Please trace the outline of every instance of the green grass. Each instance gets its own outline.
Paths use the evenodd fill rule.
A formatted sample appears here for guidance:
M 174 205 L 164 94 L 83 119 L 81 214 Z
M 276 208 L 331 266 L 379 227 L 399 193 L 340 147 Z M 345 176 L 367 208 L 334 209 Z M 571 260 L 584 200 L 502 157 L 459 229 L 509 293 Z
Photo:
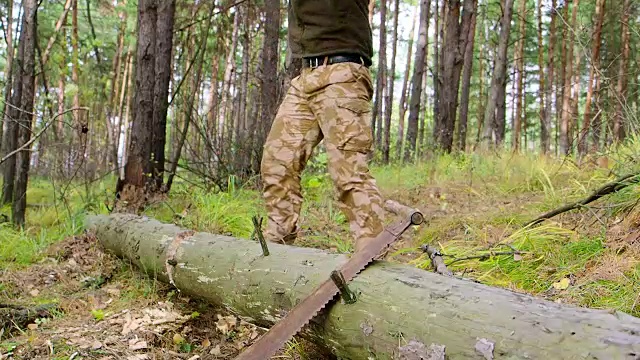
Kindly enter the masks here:
M 413 240 L 395 255 L 410 254 L 420 244 L 438 244 L 449 257 L 445 260 L 510 250 L 510 246 L 524 253 L 522 257 L 496 256 L 455 262 L 451 268 L 488 284 L 516 289 L 540 295 L 567 299 L 585 306 L 622 309 L 640 316 L 640 268 L 627 269 L 622 279 L 611 281 L 579 279 L 566 290 L 552 292 L 553 284 L 566 276 L 578 277 L 597 259 L 611 253 L 606 244 L 606 228 L 597 222 L 586 226 L 578 216 L 555 219 L 530 229 L 521 229 L 522 224 L 541 213 L 583 197 L 596 188 L 620 175 L 639 170 L 640 141 L 630 140 L 625 147 L 606 153 L 612 165 L 610 169 L 576 165 L 576 159 L 561 160 L 529 154 L 521 155 L 505 152 L 497 154 L 448 154 L 433 156 L 410 166 L 398 165 L 372 166 L 372 172 L 384 194 L 435 211 L 449 211 L 419 229 Z M 0 225 L 0 268 L 28 266 L 41 260 L 47 246 L 82 231 L 84 214 L 107 212 L 107 205 L 113 202 L 114 179 L 109 178 L 90 185 L 53 183 L 46 179 L 33 178 L 29 186 L 27 224 L 24 230 L 13 229 L 8 223 Z M 210 192 L 184 181 L 177 181 L 168 199 L 149 205 L 144 214 L 189 229 L 249 238 L 253 231 L 252 216 L 266 217 L 261 194 L 255 189 L 232 186 L 227 192 Z M 302 178 L 303 204 L 300 224 L 304 232 L 302 246 L 315 246 L 340 252 L 351 252 L 353 248 L 347 222 L 335 201 L 333 185 L 326 171 L 327 159 L 322 153 L 312 160 Z M 634 186 L 599 201 L 596 205 L 604 208 L 603 219 L 610 221 L 625 214 L 640 200 L 640 187 Z M 158 290 L 156 283 L 133 278 L 140 285 L 138 291 L 122 293 L 123 298 L 149 297 Z M 412 264 L 427 269 L 431 266 L 425 257 L 413 257 Z M 439 197 L 429 197 L 430 188 L 439 188 Z M 10 209 L 4 207 L 0 213 L 10 215 Z M 137 272 L 128 269 L 125 278 Z

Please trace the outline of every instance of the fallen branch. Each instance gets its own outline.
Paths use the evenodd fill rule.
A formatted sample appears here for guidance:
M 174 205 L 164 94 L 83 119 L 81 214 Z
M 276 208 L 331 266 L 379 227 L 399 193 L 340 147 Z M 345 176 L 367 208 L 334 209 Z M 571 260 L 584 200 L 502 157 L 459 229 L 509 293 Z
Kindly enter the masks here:
M 9 304 L 0 304 L 0 329 L 2 329 L 4 333 L 10 333 L 13 329 L 18 329 L 34 321 L 39 318 L 44 318 L 50 316 L 50 312 L 57 307 L 55 304 L 49 304 L 39 305 L 31 307 L 27 307 L 19 305 Z
M 599 188 L 586 198 L 580 201 L 569 204 L 548 212 L 529 222 L 524 225 L 525 228 L 534 225 L 568 211 L 583 207 L 588 204 L 602 197 L 619 191 L 629 186 L 640 182 L 640 173 L 634 173 L 622 177 L 612 182 L 606 184 Z
M 460 258 L 456 258 L 447 264 L 448 265 L 452 265 L 452 264 L 457 262 L 476 259 L 485 260 L 490 258 L 494 256 L 517 255 L 524 255 L 525 253 L 526 252 L 514 251 L 502 251 L 498 252 L 493 252 L 485 254 L 474 255 Z

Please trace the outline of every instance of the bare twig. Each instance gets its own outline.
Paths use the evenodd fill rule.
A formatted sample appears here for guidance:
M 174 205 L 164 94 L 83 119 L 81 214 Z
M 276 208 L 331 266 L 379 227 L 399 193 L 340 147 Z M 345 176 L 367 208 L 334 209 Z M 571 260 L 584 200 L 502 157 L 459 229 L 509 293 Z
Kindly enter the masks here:
M 77 110 L 89 110 L 85 107 L 77 107 L 79 108 L 74 108 L 66 110 L 60 113 L 55 115 L 50 121 L 46 123 L 44 127 L 36 134 L 26 143 L 19 148 L 9 153 L 0 160 L 0 164 L 6 161 L 13 156 L 22 151 L 28 148 L 48 129 L 55 121 L 58 117 L 62 116 L 67 113 Z
M 433 267 L 436 272 L 442 275 L 449 276 L 453 276 L 453 274 L 446 266 L 443 259 L 442 255 L 439 250 L 432 246 L 428 245 L 424 245 L 420 248 L 429 256 Z
M 534 225 L 568 211 L 583 207 L 588 204 L 602 197 L 619 191 L 629 186 L 640 182 L 640 173 L 635 173 L 633 174 L 629 174 L 620 178 L 615 181 L 606 184 L 599 188 L 586 198 L 577 202 L 565 205 L 561 207 L 548 212 L 525 224 L 524 227 L 528 227 Z

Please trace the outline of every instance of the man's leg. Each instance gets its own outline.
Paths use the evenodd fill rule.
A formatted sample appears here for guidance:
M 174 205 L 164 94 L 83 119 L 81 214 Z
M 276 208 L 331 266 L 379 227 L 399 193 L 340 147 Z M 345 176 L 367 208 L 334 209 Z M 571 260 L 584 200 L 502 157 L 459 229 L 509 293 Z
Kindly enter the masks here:
M 329 171 L 339 194 L 339 202 L 341 209 L 349 221 L 351 232 L 356 240 L 356 252 L 369 240 L 377 236 L 383 229 L 384 214 L 383 201 L 375 180 L 368 170 L 367 157 L 372 147 L 371 114 L 370 98 L 371 98 L 370 79 L 367 68 L 344 64 L 338 64 L 327 68 L 325 78 L 332 79 L 343 79 L 341 83 L 329 84 L 317 98 L 313 105 L 325 138 L 325 144 L 329 159 Z M 344 75 L 338 72 L 349 72 Z
M 268 214 L 268 223 L 266 228 L 265 237 L 268 241 L 281 242 L 291 244 L 295 240 L 299 215 L 302 201 L 300 182 L 300 176 L 314 148 L 321 139 L 320 129 L 317 121 L 302 94 L 297 88 L 295 79 L 279 108 L 264 146 L 261 170 L 263 185 L 263 193 Z

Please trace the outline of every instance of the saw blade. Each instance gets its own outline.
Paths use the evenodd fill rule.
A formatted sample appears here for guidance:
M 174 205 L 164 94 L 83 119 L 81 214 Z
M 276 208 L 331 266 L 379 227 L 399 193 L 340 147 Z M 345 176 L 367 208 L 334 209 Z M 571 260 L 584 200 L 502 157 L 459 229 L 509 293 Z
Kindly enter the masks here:
M 268 359 L 274 354 L 306 325 L 330 302 L 339 291 L 335 283 L 329 278 L 315 288 L 313 292 L 302 300 L 264 335 L 250 347 L 241 353 L 235 360 L 261 360 Z M 398 239 L 405 230 L 412 225 L 417 225 L 421 223 L 424 217 L 418 212 L 414 212 L 406 220 L 400 221 L 386 229 L 375 238 L 367 243 L 365 247 L 358 251 L 346 262 L 338 270 L 342 272 L 346 282 L 350 281 L 369 264 L 388 246 Z

